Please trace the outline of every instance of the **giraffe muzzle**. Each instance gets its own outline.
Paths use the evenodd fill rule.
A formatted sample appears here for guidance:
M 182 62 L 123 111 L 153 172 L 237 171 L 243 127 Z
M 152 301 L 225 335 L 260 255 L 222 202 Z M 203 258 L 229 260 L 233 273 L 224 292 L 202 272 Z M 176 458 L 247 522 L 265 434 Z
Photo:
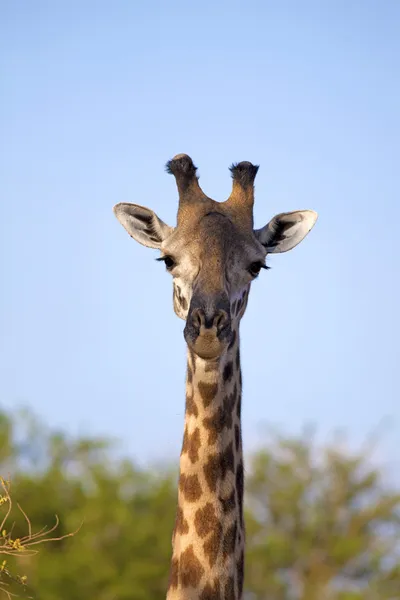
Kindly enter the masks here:
M 227 347 L 232 337 L 230 310 L 230 306 L 227 298 L 215 304 L 205 303 L 201 306 L 197 305 L 193 306 L 193 301 L 189 311 L 184 332 L 185 339 L 189 347 L 198 355 L 202 358 L 207 359 L 215 358 L 221 355 Z

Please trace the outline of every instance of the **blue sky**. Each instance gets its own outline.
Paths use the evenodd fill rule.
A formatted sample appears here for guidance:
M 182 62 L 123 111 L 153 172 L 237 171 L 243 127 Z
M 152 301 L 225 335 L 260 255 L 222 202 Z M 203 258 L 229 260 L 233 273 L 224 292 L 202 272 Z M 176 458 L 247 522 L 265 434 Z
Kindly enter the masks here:
M 289 253 L 270 257 L 271 270 L 255 282 L 242 328 L 244 387 L 244 439 L 247 450 L 262 442 L 266 422 L 297 433 L 307 421 L 316 424 L 322 440 L 336 428 L 344 428 L 356 445 L 386 417 L 390 426 L 383 444 L 385 460 L 398 460 L 400 408 L 398 385 L 400 320 L 399 199 L 400 129 L 399 34 L 400 6 L 398 2 L 353 1 L 319 2 L 129 2 L 2 2 L 0 23 L 1 85 L 1 290 L 0 402 L 5 409 L 27 404 L 51 426 L 72 432 L 112 436 L 138 461 L 178 458 L 181 443 L 184 407 L 185 351 L 182 322 L 173 314 L 171 278 L 154 259 L 158 253 L 133 242 L 113 216 L 112 205 L 123 200 L 151 206 L 168 223 L 175 224 L 177 197 L 174 179 L 164 172 L 165 161 L 181 151 L 191 154 L 199 168 L 203 190 L 219 201 L 230 194 L 229 164 L 246 159 L 261 165 L 256 184 L 255 222 L 258 228 L 279 212 L 310 207 L 320 213 L 317 226 L 301 245 Z

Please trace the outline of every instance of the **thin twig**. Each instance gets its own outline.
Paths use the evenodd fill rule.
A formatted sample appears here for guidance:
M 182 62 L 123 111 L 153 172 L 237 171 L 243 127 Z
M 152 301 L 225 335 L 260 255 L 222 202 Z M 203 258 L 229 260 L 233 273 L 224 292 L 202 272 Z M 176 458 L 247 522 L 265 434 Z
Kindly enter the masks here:
M 49 537 L 58 527 L 60 523 L 58 515 L 55 515 L 55 524 L 49 529 L 45 526 L 37 532 L 33 533 L 32 525 L 28 516 L 19 503 L 16 503 L 27 524 L 28 534 L 19 538 L 13 539 L 12 534 L 16 523 L 13 523 L 10 530 L 6 531 L 5 527 L 12 511 L 13 505 L 10 492 L 10 482 L 5 480 L 0 475 L 0 490 L 4 491 L 3 495 L 0 495 L 0 506 L 6 503 L 8 504 L 5 516 L 2 520 L 0 527 L 0 555 L 7 556 L 13 556 L 17 558 L 35 556 L 39 551 L 31 547 L 46 542 L 60 541 L 67 538 L 72 537 L 77 534 L 83 525 L 83 521 L 75 531 L 70 533 L 55 537 Z M 18 596 L 8 590 L 9 583 L 5 581 L 2 575 L 6 575 L 9 579 L 24 587 L 25 592 L 29 593 L 26 583 L 26 577 L 12 575 L 6 566 L 6 560 L 0 566 L 0 593 L 3 592 L 9 600 Z M 24 596 L 33 600 L 33 596 Z

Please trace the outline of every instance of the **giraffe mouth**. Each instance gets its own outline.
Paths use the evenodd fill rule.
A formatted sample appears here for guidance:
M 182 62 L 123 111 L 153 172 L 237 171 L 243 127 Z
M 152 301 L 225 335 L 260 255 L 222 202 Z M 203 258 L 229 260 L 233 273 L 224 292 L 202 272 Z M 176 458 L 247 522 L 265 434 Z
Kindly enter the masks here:
M 232 338 L 232 329 L 230 303 L 228 298 L 224 291 L 221 291 L 210 295 L 198 294 L 193 295 L 187 317 L 184 332 L 185 339 L 190 349 L 201 358 L 208 359 L 214 359 L 222 355 L 227 348 Z
M 194 332 L 191 328 L 185 327 L 184 336 L 188 345 L 193 352 L 201 358 L 206 359 L 216 359 L 224 353 L 228 346 L 232 336 L 231 328 L 227 326 L 221 331 L 217 331 L 216 327 L 207 328 L 201 327 L 199 332 Z

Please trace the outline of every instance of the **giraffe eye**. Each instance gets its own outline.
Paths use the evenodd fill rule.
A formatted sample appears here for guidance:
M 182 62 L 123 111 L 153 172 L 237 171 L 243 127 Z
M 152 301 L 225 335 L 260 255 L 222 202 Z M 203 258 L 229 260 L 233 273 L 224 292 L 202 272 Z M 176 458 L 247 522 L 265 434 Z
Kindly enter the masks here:
M 262 262 L 258 261 L 253 263 L 252 263 L 249 268 L 249 272 L 253 277 L 257 277 L 259 274 L 262 268 L 268 268 Z
M 171 256 L 167 255 L 165 256 L 163 256 L 157 259 L 159 261 L 163 261 L 165 264 L 167 270 L 169 271 L 173 269 L 176 264 L 174 260 Z

